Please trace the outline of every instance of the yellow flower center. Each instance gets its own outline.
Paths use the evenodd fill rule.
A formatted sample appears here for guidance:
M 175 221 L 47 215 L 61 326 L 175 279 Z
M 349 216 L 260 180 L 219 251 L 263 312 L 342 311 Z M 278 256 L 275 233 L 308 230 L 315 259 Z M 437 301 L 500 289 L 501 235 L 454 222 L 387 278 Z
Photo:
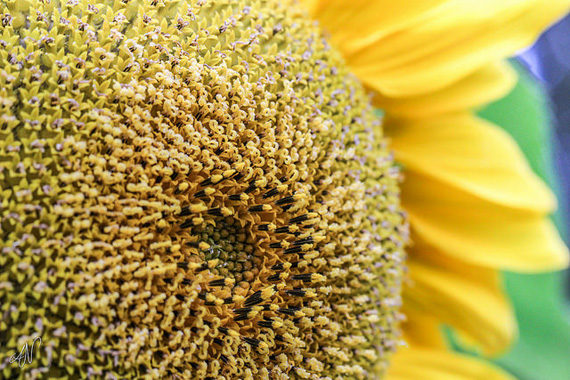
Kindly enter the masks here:
M 42 337 L 41 351 L 30 365 L 36 373 L 54 377 L 151 378 L 273 378 L 370 377 L 382 373 L 399 338 L 398 325 L 406 227 L 399 205 L 398 174 L 384 144 L 380 125 L 359 82 L 349 74 L 338 54 L 329 47 L 316 26 L 290 1 L 233 2 L 225 1 L 169 1 L 5 0 L 1 2 L 0 57 L 5 64 L 0 68 L 0 235 L 2 251 L 0 258 L 0 348 L 3 358 L 37 335 Z M 9 378 L 21 369 L 3 364 L 0 371 Z

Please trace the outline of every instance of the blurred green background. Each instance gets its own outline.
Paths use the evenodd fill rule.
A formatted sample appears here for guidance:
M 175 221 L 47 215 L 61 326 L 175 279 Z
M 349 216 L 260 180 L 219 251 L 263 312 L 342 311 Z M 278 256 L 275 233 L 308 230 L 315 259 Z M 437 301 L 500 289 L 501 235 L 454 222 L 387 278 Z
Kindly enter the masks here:
M 568 272 L 551 273 L 527 275 L 511 273 L 504 273 L 505 286 L 515 309 L 519 327 L 519 339 L 508 354 L 494 361 L 521 380 L 570 380 L 570 306 L 564 297 L 564 286 Z M 556 180 L 552 158 L 552 140 L 551 117 L 548 101 L 542 88 L 521 66 L 513 61 L 513 66 L 518 70 L 520 79 L 518 84 L 508 96 L 488 106 L 479 112 L 480 116 L 499 125 L 512 135 L 521 147 L 534 171 L 549 184 L 558 196 L 559 202 L 568 202 L 560 197 L 560 187 Z M 568 231 L 559 212 L 552 216 L 560 231 Z M 568 242 L 567 236 L 563 236 L 564 241 Z

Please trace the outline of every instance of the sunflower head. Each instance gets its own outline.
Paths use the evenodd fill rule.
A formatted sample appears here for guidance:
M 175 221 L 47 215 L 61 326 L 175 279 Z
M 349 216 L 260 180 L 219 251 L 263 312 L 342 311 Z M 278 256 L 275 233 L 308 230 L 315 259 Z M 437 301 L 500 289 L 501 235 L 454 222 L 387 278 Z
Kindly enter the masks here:
M 351 76 L 337 53 L 329 47 L 318 29 L 289 1 L 228 2 L 184 1 L 18 1 L 0 0 L 0 56 L 6 63 L 0 70 L 0 236 L 2 244 L 0 282 L 0 349 L 6 356 L 37 335 L 43 337 L 38 359 L 30 365 L 32 376 L 125 378 L 178 376 L 184 378 L 369 378 L 383 372 L 388 355 L 397 343 L 404 240 L 407 234 L 398 199 L 398 171 L 386 149 L 378 121 L 359 82 Z M 5 377 L 15 376 L 21 369 L 2 363 L 0 369 Z

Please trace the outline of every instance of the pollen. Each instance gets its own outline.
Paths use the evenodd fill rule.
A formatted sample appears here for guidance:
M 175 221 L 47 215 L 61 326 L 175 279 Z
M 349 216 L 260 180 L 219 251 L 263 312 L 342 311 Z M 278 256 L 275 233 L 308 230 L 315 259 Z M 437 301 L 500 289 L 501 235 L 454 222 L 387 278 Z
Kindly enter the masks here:
M 400 295 L 407 227 L 399 202 L 399 175 L 382 135 L 381 123 L 369 104 L 369 97 L 319 30 L 294 1 L 84 0 L 0 0 L 0 313 L 0 357 L 5 360 L 39 335 L 43 341 L 25 372 L 32 378 L 86 378 L 285 379 L 380 378 L 399 339 Z M 18 366 L 1 361 L 0 377 L 13 378 L 23 374 Z

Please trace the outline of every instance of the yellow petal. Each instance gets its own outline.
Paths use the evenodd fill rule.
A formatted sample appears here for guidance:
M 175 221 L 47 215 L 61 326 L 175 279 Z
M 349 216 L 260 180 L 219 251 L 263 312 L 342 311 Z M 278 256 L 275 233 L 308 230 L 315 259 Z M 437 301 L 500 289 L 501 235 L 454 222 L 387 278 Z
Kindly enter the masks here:
M 398 98 L 390 98 L 377 93 L 373 99 L 374 105 L 386 111 L 389 115 L 401 118 L 424 118 L 445 113 L 471 109 L 503 97 L 512 89 L 516 82 L 516 73 L 507 63 L 500 61 L 489 64 L 451 85 L 429 94 Z
M 427 120 L 415 121 L 387 121 L 386 134 L 391 138 L 397 161 L 404 164 L 408 173 L 419 173 L 433 178 L 481 198 L 504 206 L 542 213 L 550 213 L 555 207 L 556 202 L 552 193 L 532 171 L 526 162 L 524 156 L 512 138 L 505 132 L 499 128 L 470 114 L 465 113 L 442 116 Z
M 418 5 L 425 2 L 409 1 L 404 2 L 338 0 L 330 2 L 321 1 L 319 5 L 313 7 L 314 15 L 332 35 L 332 41 L 341 51 L 354 72 L 366 85 L 387 96 L 401 97 L 431 92 L 444 88 L 475 71 L 486 64 L 510 56 L 518 50 L 532 43 L 541 31 L 567 12 L 570 3 L 566 0 L 554 0 L 546 2 L 542 0 L 449 0 L 442 3 L 427 1 L 423 7 Z
M 420 238 L 446 255 L 474 264 L 493 268 L 527 272 L 549 271 L 565 268 L 568 264 L 568 251 L 553 225 L 546 217 L 526 211 L 502 207 L 460 190 L 456 187 L 413 172 L 408 172 L 402 187 L 402 204 L 409 214 L 412 231 Z
M 438 320 L 430 315 L 423 313 L 418 313 L 415 309 L 407 307 L 407 301 L 404 301 L 403 313 L 406 317 L 406 321 L 402 325 L 402 329 L 405 342 L 412 345 L 444 349 L 446 348 L 446 343 L 440 329 L 441 321 Z
M 325 31 L 329 32 L 332 41 L 341 51 L 343 55 L 347 56 L 365 47 L 371 46 L 377 40 L 393 32 L 414 24 L 419 19 L 423 18 L 426 13 L 449 0 L 409 0 L 403 1 L 381 0 L 355 0 L 351 1 L 343 0 L 301 0 L 304 6 L 314 18 L 318 19 Z
M 462 355 L 435 349 L 423 349 L 414 347 L 400 349 L 393 357 L 386 379 L 389 380 L 443 380 L 515 380 L 510 375 L 486 362 Z
M 467 264 L 464 262 L 443 257 L 432 249 L 425 247 L 416 247 L 410 254 L 411 258 L 408 264 L 410 270 L 411 284 L 404 289 L 404 296 L 409 315 L 419 314 L 432 316 L 442 323 L 450 325 L 462 332 L 486 354 L 496 354 L 504 350 L 511 344 L 516 333 L 516 323 L 513 317 L 513 311 L 503 295 L 497 270 Z

